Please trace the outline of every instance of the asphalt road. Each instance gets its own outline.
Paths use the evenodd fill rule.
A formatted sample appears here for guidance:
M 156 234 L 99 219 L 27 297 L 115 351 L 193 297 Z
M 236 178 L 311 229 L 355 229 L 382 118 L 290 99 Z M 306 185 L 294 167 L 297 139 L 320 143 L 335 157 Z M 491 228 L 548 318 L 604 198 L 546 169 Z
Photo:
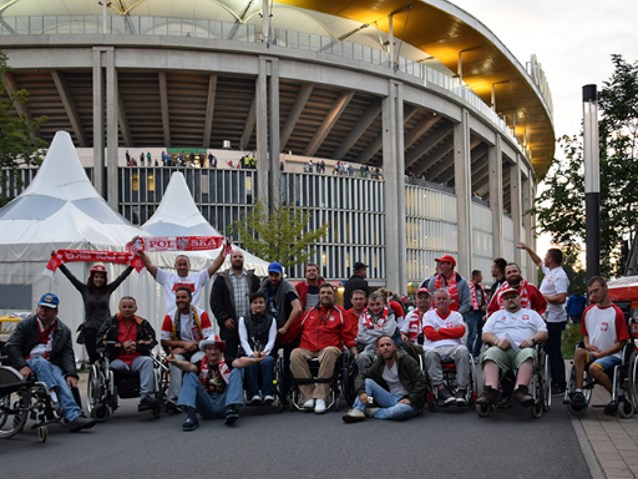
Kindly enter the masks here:
M 354 478 L 377 477 L 502 478 L 585 478 L 590 476 L 569 417 L 562 404 L 556 404 L 540 419 L 531 419 L 528 409 L 516 408 L 498 411 L 485 419 L 468 408 L 426 413 L 421 417 L 398 423 L 371 419 L 359 424 L 345 424 L 341 419 L 342 412 L 331 412 L 318 416 L 312 413 L 286 412 L 280 414 L 270 408 L 243 408 L 241 419 L 232 427 L 225 426 L 222 420 L 201 421 L 200 429 L 189 433 L 181 432 L 182 415 L 153 419 L 150 412 L 137 413 L 135 400 L 125 400 L 107 422 L 87 431 L 70 435 L 62 425 L 50 425 L 47 443 L 39 443 L 35 431 L 28 430 L 10 439 L 0 441 L 0 469 L 4 478 L 161 478 L 175 477 L 180 479 L 205 477 L 234 478 Z

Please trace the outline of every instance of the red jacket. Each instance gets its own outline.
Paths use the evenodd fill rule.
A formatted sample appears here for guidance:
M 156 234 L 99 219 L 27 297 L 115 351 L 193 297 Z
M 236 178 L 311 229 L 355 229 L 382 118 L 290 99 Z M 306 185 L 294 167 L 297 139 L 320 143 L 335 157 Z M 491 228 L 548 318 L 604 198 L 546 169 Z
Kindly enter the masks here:
M 349 348 L 355 345 L 355 336 L 351 327 L 348 327 L 345 311 L 339 305 L 335 305 L 329 310 L 321 306 L 315 307 L 305 312 L 301 322 L 302 330 L 301 340 L 298 347 L 314 352 L 320 351 L 330 346 L 340 348 L 344 345 Z
M 308 292 L 309 286 L 306 279 L 295 284 L 295 288 L 299 296 L 300 301 L 302 306 L 302 311 L 306 311 L 306 299 Z M 318 286 L 322 285 L 325 281 L 319 278 L 318 282 Z

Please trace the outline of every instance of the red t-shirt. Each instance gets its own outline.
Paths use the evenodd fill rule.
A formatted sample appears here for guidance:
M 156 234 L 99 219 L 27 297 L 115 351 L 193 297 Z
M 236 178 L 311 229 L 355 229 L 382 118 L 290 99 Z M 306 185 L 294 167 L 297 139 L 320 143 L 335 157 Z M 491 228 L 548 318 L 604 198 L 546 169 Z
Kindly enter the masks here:
M 123 345 L 125 342 L 132 341 L 137 341 L 137 324 L 135 320 L 131 321 L 131 326 L 129 326 L 125 320 L 119 322 L 117 338 L 117 342 Z M 129 353 L 123 351 L 116 357 L 125 363 L 130 366 L 135 358 L 139 356 L 139 352 L 136 351 Z

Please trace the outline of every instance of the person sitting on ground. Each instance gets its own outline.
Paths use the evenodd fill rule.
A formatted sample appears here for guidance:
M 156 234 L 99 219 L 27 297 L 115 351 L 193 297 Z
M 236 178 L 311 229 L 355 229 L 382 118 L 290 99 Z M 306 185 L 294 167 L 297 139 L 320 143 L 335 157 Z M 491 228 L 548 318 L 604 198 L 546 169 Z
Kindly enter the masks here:
M 201 361 L 204 355 L 199 349 L 198 345 L 199 341 L 212 335 L 214 331 L 207 312 L 197 307 L 192 304 L 192 294 L 190 288 L 183 286 L 177 289 L 175 293 L 175 302 L 176 308 L 169 312 L 164 318 L 161 329 L 161 345 L 167 352 L 171 352 L 179 360 L 188 360 L 195 364 Z M 170 375 L 169 389 L 167 393 L 166 411 L 177 412 L 176 403 L 182 383 L 182 370 L 173 366 L 169 365 Z
M 463 317 L 459 312 L 451 310 L 450 306 L 451 302 L 450 294 L 446 288 L 440 288 L 434 293 L 435 308 L 424 314 L 423 321 L 425 366 L 433 389 L 436 390 L 439 403 L 446 406 L 455 403 L 459 406 L 465 405 L 467 401 L 467 391 L 470 379 L 469 351 L 462 341 L 466 329 Z M 456 379 L 457 391 L 453 397 L 443 381 L 442 363 L 454 361 L 456 368 Z
M 267 299 L 264 291 L 259 291 L 250 295 L 250 315 L 239 318 L 239 333 L 241 348 L 243 355 L 262 359 L 260 363 L 251 365 L 245 368 L 247 396 L 252 404 L 258 404 L 262 402 L 270 404 L 274 401 L 273 390 L 274 367 L 276 359 L 271 354 L 274 348 L 277 335 L 277 323 L 275 319 L 267 310 L 266 305 Z M 259 393 L 260 381 L 262 396 Z
M 138 407 L 139 411 L 154 409 L 157 405 L 154 376 L 154 369 L 151 351 L 157 345 L 156 334 L 149 322 L 135 314 L 137 310 L 136 300 L 130 296 L 125 296 L 120 300 L 118 313 L 104 322 L 98 333 L 98 343 L 105 346 L 105 353 L 110 361 L 110 369 L 114 371 L 134 371 L 139 373 L 141 400 Z
M 622 363 L 622 350 L 629 338 L 627 326 L 622 310 L 612 303 L 609 298 L 607 282 L 601 276 L 594 276 L 589 280 L 587 285 L 589 297 L 592 304 L 584 311 L 580 329 L 583 336 L 582 347 L 577 348 L 574 356 L 575 378 L 575 389 L 571 398 L 572 406 L 579 408 L 586 408 L 586 402 L 583 392 L 584 373 L 585 369 L 589 371 L 593 379 L 611 393 L 613 386 L 609 373 L 613 371 L 614 367 Z M 617 411 L 618 405 L 613 399 L 604 409 L 604 414 L 613 415 Z
M 357 366 L 360 372 L 371 366 L 376 354 L 376 340 L 383 335 L 393 337 L 397 328 L 394 312 L 385 303 L 384 297 L 380 293 L 376 292 L 370 295 L 368 299 L 368 307 L 360 317 L 359 322 L 357 336 L 357 349 L 360 350 L 357 361 Z
M 392 338 L 388 336 L 380 336 L 376 342 L 378 357 L 368 369 L 360 371 L 355 381 L 355 389 L 357 396 L 352 409 L 343 416 L 343 420 L 348 423 L 361 421 L 368 417 L 399 420 L 404 419 L 417 415 L 423 404 L 426 392 L 426 385 L 424 376 L 415 360 L 402 350 L 398 349 Z
M 61 409 L 64 419 L 69 422 L 69 432 L 75 432 L 93 427 L 97 421 L 83 417 L 81 409 L 75 401 L 71 388 L 77 388 L 78 381 L 71 331 L 57 316 L 59 303 L 59 298 L 54 293 L 45 293 L 38 302 L 36 314 L 20 321 L 5 346 L 5 350 L 11 364 L 26 380 L 33 375 L 48 388 L 52 407 L 46 414 L 52 421 L 55 415 L 53 411 Z M 14 419 L 9 417 L 9 422 Z
M 423 329 L 423 316 L 431 309 L 431 295 L 429 289 L 422 287 L 417 290 L 416 297 L 416 309 L 412 310 L 407 316 L 400 331 L 403 344 L 403 349 L 418 361 L 419 356 L 423 355 L 423 347 L 418 343 L 419 335 L 422 335 Z
M 502 292 L 501 296 L 504 308 L 491 315 L 486 322 L 483 329 L 482 341 L 490 346 L 481 356 L 481 364 L 483 369 L 484 385 L 484 394 L 476 400 L 478 404 L 492 404 L 498 401 L 500 396 L 499 387 L 499 377 L 511 370 L 517 370 L 515 382 L 515 388 L 512 396 L 512 400 L 526 407 L 533 403 L 533 396 L 529 394 L 528 387 L 532 377 L 534 363 L 537 359 L 535 345 L 546 341 L 548 336 L 545 323 L 539 314 L 530 309 L 522 309 L 520 294 L 518 289 L 511 288 Z
M 242 357 L 233 360 L 230 366 L 226 363 L 226 359 L 223 354 L 225 349 L 225 342 L 220 340 L 218 336 L 214 336 L 199 342 L 199 349 L 204 352 L 205 356 L 199 364 L 178 360 L 171 354 L 167 359 L 170 364 L 179 368 L 185 372 L 178 401 L 178 405 L 186 411 L 187 417 L 181 428 L 185 431 L 193 431 L 199 427 L 198 412 L 204 419 L 225 418 L 225 424 L 230 426 L 239 419 L 238 409 L 243 403 L 243 383 L 244 377 L 242 368 L 261 362 L 264 357 Z
M 342 352 L 344 346 L 349 349 L 356 358 L 357 352 L 352 329 L 348 328 L 345 321 L 345 311 L 339 306 L 335 305 L 335 293 L 334 288 L 330 283 L 325 283 L 320 286 L 320 304 L 304 313 L 301 323 L 302 332 L 299 347 L 293 350 L 291 356 L 290 368 L 294 378 L 301 379 L 311 379 L 311 374 L 308 360 L 312 358 L 319 358 L 319 369 L 318 374 L 320 379 L 328 379 L 333 376 L 335 365 Z M 307 411 L 313 411 L 317 414 L 326 412 L 326 401 L 328 397 L 330 384 L 326 382 L 320 382 L 315 385 L 309 384 L 299 384 L 299 389 L 304 399 L 302 408 Z

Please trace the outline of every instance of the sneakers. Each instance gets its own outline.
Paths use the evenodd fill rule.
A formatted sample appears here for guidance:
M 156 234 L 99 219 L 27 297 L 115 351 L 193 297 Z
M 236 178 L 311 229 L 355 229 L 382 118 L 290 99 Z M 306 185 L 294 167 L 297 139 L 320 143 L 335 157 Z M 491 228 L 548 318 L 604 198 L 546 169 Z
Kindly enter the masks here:
M 225 425 L 230 426 L 234 424 L 239 418 L 239 414 L 237 410 L 233 407 L 228 407 L 225 412 Z
M 175 402 L 171 401 L 167 401 L 165 404 L 164 409 L 166 413 L 174 415 L 180 413 L 180 409 L 178 405 Z
M 141 399 L 141 400 L 138 406 L 138 411 L 143 411 L 151 409 L 153 409 L 157 406 L 157 402 L 155 398 L 151 396 L 146 396 Z
M 272 395 L 265 395 L 263 399 L 264 404 L 269 405 L 273 403 L 275 399 L 274 398 Z
M 352 423 L 364 421 L 366 418 L 366 414 L 362 410 L 355 408 L 348 410 L 348 412 L 342 416 L 343 421 L 347 423 Z
M 491 405 L 498 401 L 500 395 L 499 391 L 495 389 L 490 386 L 485 386 L 483 394 L 478 398 L 477 397 L 476 403 L 481 404 Z
M 324 400 L 318 399 L 315 402 L 314 410 L 315 414 L 322 414 L 326 412 L 326 404 Z
M 313 399 L 309 399 L 305 401 L 302 406 L 302 410 L 307 411 L 313 411 L 315 407 L 315 400 Z
M 437 389 L 437 393 L 438 401 L 441 403 L 446 406 L 451 404 L 452 403 L 456 402 L 456 399 L 450 394 L 449 390 L 445 387 L 440 387 Z
M 75 433 L 83 429 L 88 429 L 93 427 L 96 423 L 96 419 L 89 419 L 83 416 L 84 415 L 80 415 L 70 422 L 69 427 L 69 432 Z
M 454 398 L 458 407 L 467 405 L 467 390 L 465 389 L 458 389 L 455 394 Z
M 618 409 L 618 404 L 617 402 L 612 400 L 605 406 L 604 410 L 604 414 L 610 416 L 614 416 L 616 413 Z
M 576 407 L 581 407 L 586 406 L 586 400 L 583 393 L 581 391 L 577 391 L 572 394 L 571 401 L 572 405 Z
M 523 385 L 519 385 L 514 391 L 512 395 L 512 400 L 518 403 L 522 406 L 530 406 L 533 404 L 534 400 L 533 396 L 529 394 L 528 387 Z
M 262 401 L 260 396 L 258 394 L 256 395 L 255 395 L 251 398 L 250 403 L 252 405 L 257 405 L 261 404 Z
M 186 432 L 190 432 L 195 430 L 199 427 L 199 423 L 198 419 L 194 416 L 188 416 L 186 420 L 182 425 L 182 430 Z

